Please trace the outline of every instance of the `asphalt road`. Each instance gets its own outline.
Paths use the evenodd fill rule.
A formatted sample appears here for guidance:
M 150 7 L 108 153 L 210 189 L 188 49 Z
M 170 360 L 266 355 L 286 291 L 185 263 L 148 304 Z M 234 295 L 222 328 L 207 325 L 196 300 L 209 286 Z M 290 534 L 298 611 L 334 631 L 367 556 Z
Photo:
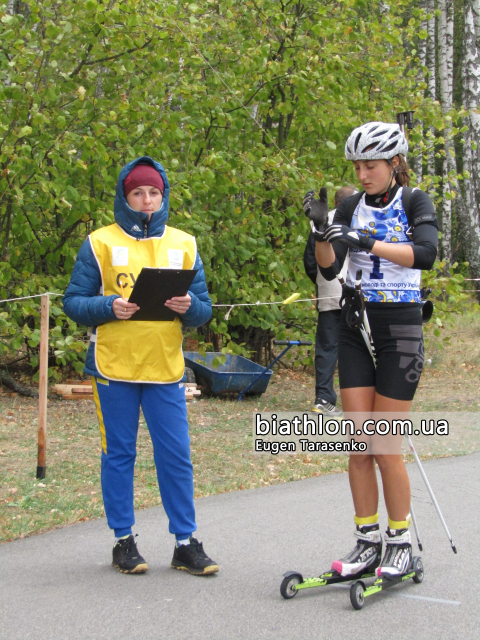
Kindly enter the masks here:
M 205 498 L 196 501 L 199 539 L 203 540 L 207 553 L 221 565 L 219 575 L 198 578 L 170 568 L 174 538 L 168 534 L 167 519 L 161 507 L 138 512 L 136 528 L 140 550 L 151 568 L 146 575 L 123 575 L 110 566 L 113 537 L 104 519 L 80 524 L 0 546 L 0 638 L 7 640 L 99 640 L 103 639 L 194 640 L 327 639 L 408 640 L 469 639 L 479 637 L 480 620 L 479 607 L 480 453 L 467 456 L 429 461 L 424 466 L 459 552 L 454 555 L 415 465 L 409 465 L 414 505 L 424 546 L 425 579 L 419 586 L 409 581 L 368 599 L 362 611 L 352 609 L 346 585 L 306 590 L 287 602 L 280 596 L 279 587 L 285 570 L 298 570 L 306 577 L 318 575 L 353 546 L 352 503 L 345 473 Z M 380 509 L 382 528 L 387 525 L 384 506 Z

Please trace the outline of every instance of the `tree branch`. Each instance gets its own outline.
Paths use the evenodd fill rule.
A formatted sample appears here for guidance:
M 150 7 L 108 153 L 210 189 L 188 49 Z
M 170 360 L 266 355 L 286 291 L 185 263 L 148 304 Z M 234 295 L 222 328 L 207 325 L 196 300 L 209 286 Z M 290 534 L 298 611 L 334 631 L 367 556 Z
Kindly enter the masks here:
M 38 243 L 41 244 L 41 241 L 37 234 L 25 209 L 23 209 L 23 212 L 32 231 Z
M 151 38 L 141 47 L 135 47 L 115 55 L 102 58 L 87 62 L 88 56 L 84 59 L 70 75 L 69 77 L 73 77 L 79 73 L 81 69 L 85 66 L 90 66 L 117 59 L 123 56 L 123 55 L 133 53 L 134 51 L 138 51 L 142 50 L 148 46 L 152 42 L 153 38 Z M 90 53 L 91 49 L 94 45 L 89 45 L 88 53 Z
M 78 219 L 69 227 L 62 233 L 59 241 L 56 247 L 52 250 L 48 249 L 48 253 L 55 253 L 63 246 L 77 226 L 78 226 L 85 221 Z M 43 257 L 45 257 L 45 253 Z
M 38 392 L 27 388 L 19 384 L 5 372 L 0 370 L 0 382 L 4 384 L 7 387 L 11 389 L 15 392 L 21 395 L 30 397 L 34 398 L 38 398 Z

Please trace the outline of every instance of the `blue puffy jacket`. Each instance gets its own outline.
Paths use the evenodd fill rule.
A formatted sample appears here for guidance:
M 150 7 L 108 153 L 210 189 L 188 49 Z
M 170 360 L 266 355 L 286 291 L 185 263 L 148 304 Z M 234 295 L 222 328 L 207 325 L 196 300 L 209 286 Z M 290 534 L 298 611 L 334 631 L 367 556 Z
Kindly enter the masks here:
M 148 157 L 140 157 L 124 167 L 120 173 L 117 185 L 114 206 L 115 221 L 129 236 L 142 239 L 146 228 L 147 237 L 162 236 L 168 216 L 170 186 L 165 171 L 161 165 Z M 117 295 L 106 296 L 100 295 L 101 281 L 101 274 L 88 238 L 80 248 L 70 281 L 63 300 L 65 314 L 79 324 L 93 327 L 93 333 L 98 325 L 111 321 L 116 320 L 112 307 L 113 302 Z M 123 191 L 123 183 L 128 174 L 139 162 L 152 164 L 162 177 L 165 188 L 161 208 L 152 215 L 150 222 L 146 213 L 134 211 L 128 204 Z M 211 302 L 208 293 L 202 261 L 198 253 L 194 267 L 198 270 L 190 289 L 191 305 L 187 312 L 180 316 L 183 324 L 190 327 L 202 326 L 212 317 Z M 94 344 L 90 343 L 85 364 L 84 373 L 100 377 L 95 365 Z

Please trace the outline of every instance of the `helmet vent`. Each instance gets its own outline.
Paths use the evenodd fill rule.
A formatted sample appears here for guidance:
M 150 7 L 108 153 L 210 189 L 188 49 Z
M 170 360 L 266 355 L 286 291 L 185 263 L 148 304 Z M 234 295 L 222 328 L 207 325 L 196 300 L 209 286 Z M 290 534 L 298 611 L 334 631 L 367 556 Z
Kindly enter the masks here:
M 354 151 L 357 151 L 358 145 L 359 142 L 362 136 L 362 135 L 361 131 L 357 136 L 354 145 Z
M 385 135 L 389 131 L 381 130 L 379 131 L 377 131 L 372 137 L 374 138 Z
M 384 147 L 382 151 L 387 152 L 391 151 L 395 149 L 397 145 L 396 142 L 392 142 L 391 144 L 386 147 Z

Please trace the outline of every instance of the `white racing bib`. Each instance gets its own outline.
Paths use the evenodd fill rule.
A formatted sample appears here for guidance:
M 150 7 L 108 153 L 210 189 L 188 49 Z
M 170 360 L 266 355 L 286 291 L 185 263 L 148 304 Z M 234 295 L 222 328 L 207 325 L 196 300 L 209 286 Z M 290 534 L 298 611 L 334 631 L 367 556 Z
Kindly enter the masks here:
M 112 246 L 112 266 L 128 266 L 128 248 L 120 246 Z
M 173 268 L 182 269 L 183 265 L 184 254 L 183 250 L 175 249 L 168 249 L 167 252 L 168 256 L 169 268 Z
M 348 272 L 346 280 L 348 285 L 353 286 L 356 278 L 357 269 L 362 269 L 362 289 L 366 302 L 421 302 L 420 292 L 421 270 L 400 266 L 367 252 L 350 248 L 349 257 Z M 365 204 L 365 193 L 362 197 L 352 217 L 351 228 L 363 235 L 380 241 L 407 244 L 413 246 L 413 242 L 406 235 L 409 225 L 403 206 L 401 187 L 392 202 L 384 208 L 379 209 L 371 207 Z

